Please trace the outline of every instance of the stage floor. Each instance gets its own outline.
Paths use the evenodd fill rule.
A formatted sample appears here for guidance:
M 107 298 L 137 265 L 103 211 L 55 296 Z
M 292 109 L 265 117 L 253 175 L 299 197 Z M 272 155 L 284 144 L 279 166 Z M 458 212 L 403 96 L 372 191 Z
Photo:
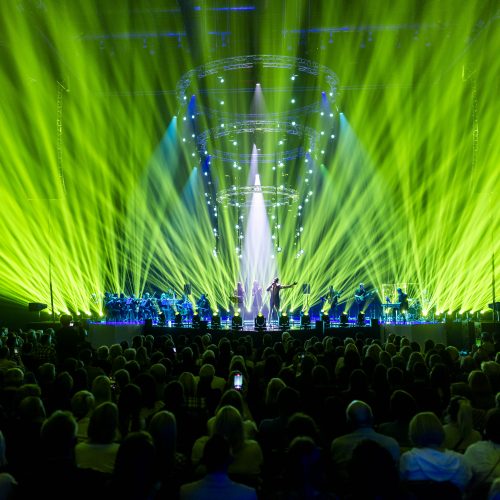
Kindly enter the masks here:
M 180 327 L 170 326 L 154 326 L 137 323 L 90 323 L 88 331 L 88 339 L 92 346 L 109 345 L 126 341 L 130 344 L 134 336 L 148 334 L 159 336 L 170 334 L 174 339 L 181 334 L 189 337 L 209 332 L 216 343 L 221 336 L 236 337 L 246 334 L 252 334 L 253 338 L 260 340 L 265 333 L 270 333 L 275 341 L 280 339 L 283 331 L 276 324 L 263 330 L 256 330 L 252 321 L 244 322 L 244 327 L 241 331 L 231 329 L 230 323 L 223 322 L 220 329 L 214 330 L 208 327 L 196 328 L 189 326 Z M 295 322 L 287 329 L 295 338 L 321 337 L 330 335 L 342 338 L 354 337 L 358 334 L 368 337 L 379 339 L 384 342 L 389 334 L 393 333 L 400 336 L 404 336 L 419 343 L 423 347 L 425 340 L 430 338 L 437 343 L 450 344 L 449 330 L 444 323 L 384 324 L 359 326 L 354 323 L 344 326 L 337 323 L 331 323 L 330 327 L 322 328 L 322 322 L 312 323 L 310 328 L 300 328 L 300 324 Z M 458 335 L 452 344 L 461 349 L 464 347 L 465 335 Z

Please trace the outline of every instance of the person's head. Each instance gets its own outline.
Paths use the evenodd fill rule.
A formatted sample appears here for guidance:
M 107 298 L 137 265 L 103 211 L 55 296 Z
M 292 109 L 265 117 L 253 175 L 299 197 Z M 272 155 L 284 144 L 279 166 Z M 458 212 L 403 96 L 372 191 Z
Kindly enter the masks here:
M 392 415 L 394 419 L 398 421 L 409 422 L 412 417 L 416 414 L 417 410 L 417 404 L 413 396 L 407 392 L 403 390 L 395 390 L 392 394 L 390 400 L 390 406 Z
M 175 415 L 168 411 L 161 411 L 154 414 L 149 425 L 149 432 L 151 435 L 160 460 L 171 462 L 172 466 L 175 459 L 177 434 L 177 427 Z
M 45 452 L 45 458 L 50 459 L 73 459 L 74 455 L 74 447 L 76 443 L 77 424 L 73 416 L 68 412 L 57 410 L 43 423 L 41 430 L 41 436 L 42 446 Z
M 114 374 L 114 379 L 119 389 L 122 390 L 123 388 L 124 387 L 130 383 L 130 375 L 128 371 L 124 369 L 118 369 Z
M 81 390 L 74 394 L 71 400 L 71 409 L 76 419 L 78 420 L 89 415 L 93 411 L 95 404 L 95 399 L 92 393 L 85 390 Z
M 348 406 L 346 410 L 346 418 L 347 422 L 351 424 L 355 428 L 372 427 L 373 421 L 373 415 L 372 410 L 370 406 L 364 402 L 359 400 L 353 400 Z
M 423 448 L 439 448 L 442 444 L 445 436 L 443 427 L 437 416 L 432 412 L 421 412 L 414 416 L 410 422 L 409 429 L 409 436 L 411 441 L 416 447 Z
M 18 410 L 19 417 L 21 422 L 42 422 L 45 420 L 46 416 L 45 408 L 41 398 L 34 396 L 27 396 L 21 400 Z
M 354 448 L 349 466 L 349 473 L 352 484 L 354 498 L 397 498 L 396 492 L 398 488 L 399 474 L 395 463 L 389 451 L 380 444 L 371 440 L 363 440 Z
M 73 320 L 72 316 L 68 314 L 61 315 L 60 322 L 63 327 L 69 327 Z
M 147 498 L 151 498 L 156 478 L 155 457 L 156 459 L 155 449 L 150 435 L 146 432 L 130 432 L 123 440 L 119 448 L 116 458 L 113 475 L 116 482 L 115 489 L 118 498 L 127 498 L 132 499 Z
M 487 394 L 491 393 L 491 385 L 489 380 L 486 374 L 480 370 L 473 370 L 468 377 L 468 382 L 469 386 L 473 393 L 478 394 Z
M 240 450 L 244 442 L 244 438 L 243 421 L 241 415 L 237 409 L 230 405 L 224 406 L 217 411 L 214 429 L 214 433 L 221 435 L 228 439 L 233 452 Z
M 103 375 L 98 375 L 94 380 L 92 384 L 92 393 L 94 396 L 97 405 L 104 402 L 112 400 L 112 392 L 110 380 L 107 376 Z
M 178 379 L 183 388 L 184 396 L 187 397 L 194 397 L 196 394 L 196 382 L 193 374 L 189 372 L 184 372 L 180 374 L 179 379 Z
M 305 436 L 296 436 L 290 443 L 285 458 L 286 465 L 285 470 L 285 482 L 292 491 L 297 492 L 302 492 L 310 487 L 314 488 L 320 485 L 315 483 L 319 476 L 318 471 L 321 469 L 320 465 L 321 455 L 320 450 L 312 438 Z
M 286 386 L 282 379 L 276 377 L 269 380 L 266 390 L 265 402 L 267 406 L 272 406 L 276 404 L 277 398 L 280 390 Z
M 306 436 L 312 439 L 316 443 L 318 443 L 319 437 L 319 430 L 313 418 L 307 414 L 298 412 L 292 415 L 289 419 L 287 425 L 287 430 L 288 440 L 291 441 L 295 438 L 301 436 Z
M 90 443 L 95 444 L 110 444 L 115 440 L 118 423 L 118 410 L 116 404 L 109 402 L 104 402 L 95 408 L 91 415 L 88 428 L 88 438 Z
M 279 414 L 284 417 L 288 417 L 297 411 L 298 411 L 300 404 L 300 397 L 298 391 L 292 388 L 287 386 L 280 390 L 277 397 L 277 405 Z
M 228 405 L 234 407 L 242 416 L 244 411 L 243 404 L 243 398 L 240 392 L 234 389 L 229 389 L 225 391 L 220 400 L 217 410 L 223 407 Z
M 3 382 L 5 387 L 12 387 L 19 388 L 23 384 L 24 378 L 24 373 L 21 369 L 17 368 L 9 368 L 5 373 Z
M 210 437 L 205 445 L 203 452 L 202 463 L 204 463 L 208 473 L 226 472 L 228 467 L 233 460 L 231 452 L 231 445 L 228 439 L 224 436 L 220 434 L 215 434 Z

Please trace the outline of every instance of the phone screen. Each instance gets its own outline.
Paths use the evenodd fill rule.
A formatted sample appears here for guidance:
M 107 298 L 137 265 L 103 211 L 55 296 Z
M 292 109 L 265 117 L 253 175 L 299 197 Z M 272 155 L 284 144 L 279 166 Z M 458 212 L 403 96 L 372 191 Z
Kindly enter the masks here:
M 481 347 L 482 343 L 481 339 L 479 338 L 477 338 L 476 341 L 476 347 Z
M 242 373 L 238 372 L 234 374 L 234 389 L 239 390 L 241 390 L 243 382 L 243 378 Z

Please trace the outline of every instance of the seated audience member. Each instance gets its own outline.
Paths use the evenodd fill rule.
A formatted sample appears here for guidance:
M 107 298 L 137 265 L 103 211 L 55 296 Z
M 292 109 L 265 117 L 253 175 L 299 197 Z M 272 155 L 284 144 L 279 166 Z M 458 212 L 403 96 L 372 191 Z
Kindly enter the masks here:
M 187 477 L 188 470 L 186 457 L 182 454 L 177 452 L 177 428 L 175 416 L 171 412 L 165 411 L 160 411 L 153 416 L 149 425 L 149 433 L 151 434 L 155 448 L 155 465 L 158 477 L 161 482 L 161 490 L 158 496 L 169 498 L 177 498 L 179 493 L 179 487 Z
M 378 429 L 380 433 L 394 438 L 399 444 L 401 449 L 409 449 L 412 445 L 409 438 L 409 424 L 411 419 L 417 412 L 416 402 L 412 395 L 405 391 L 401 390 L 397 390 L 393 392 L 390 401 L 390 408 L 392 416 L 394 420 L 389 422 L 385 422 L 379 425 Z
M 473 407 L 478 409 L 487 410 L 495 407 L 495 399 L 492 391 L 490 382 L 486 374 L 479 370 L 473 370 L 468 377 L 468 382 L 471 392 L 471 403 Z
M 316 445 L 321 446 L 324 444 L 320 441 L 320 433 L 317 425 L 315 421 L 312 417 L 305 413 L 297 412 L 288 419 L 286 431 L 287 431 L 287 439 L 289 443 L 298 437 L 307 437 L 313 440 Z
M 445 435 L 442 424 L 433 412 L 420 412 L 411 420 L 409 431 L 411 440 L 415 447 L 402 454 L 400 462 L 400 471 L 402 480 L 418 481 L 450 482 L 463 491 L 469 482 L 472 475 L 470 469 L 462 455 L 451 450 L 447 450 L 442 447 Z
M 500 478 L 496 478 L 493 482 L 488 493 L 488 500 L 500 500 Z
M 351 460 L 349 464 L 349 498 L 362 500 L 371 499 L 394 499 L 398 498 L 399 488 L 399 472 L 397 466 L 388 450 L 383 447 L 375 441 L 366 440 L 360 442 L 353 451 Z
M 128 434 L 121 444 L 117 453 L 115 465 L 112 479 L 109 485 L 109 490 L 107 498 L 117 498 L 125 500 L 146 500 L 153 499 L 159 486 L 157 479 L 157 471 L 155 468 L 155 449 L 151 437 L 148 433 L 142 431 Z
M 229 405 L 237 409 L 243 419 L 245 439 L 255 439 L 257 432 L 257 428 L 255 423 L 253 420 L 246 418 L 245 414 L 248 410 L 245 412 L 245 403 L 241 394 L 241 393 L 233 389 L 229 389 L 223 394 L 217 407 L 215 413 L 224 406 Z M 212 435 L 214 430 L 216 417 L 214 416 L 207 421 L 208 434 Z
M 260 474 L 263 457 L 260 445 L 254 440 L 245 439 L 243 420 L 237 409 L 231 406 L 223 406 L 217 413 L 214 428 L 214 434 L 218 434 L 227 438 L 231 446 L 232 455 L 234 459 L 230 465 L 228 470 L 230 474 L 234 474 L 239 476 L 256 477 Z M 197 440 L 193 446 L 192 455 L 192 462 L 195 466 L 200 462 L 203 452 L 204 447 L 209 438 L 206 436 Z
M 299 393 L 295 390 L 289 387 L 285 387 L 279 391 L 276 402 L 278 410 L 278 416 L 275 418 L 262 420 L 259 427 L 259 441 L 266 452 L 273 450 L 283 450 L 288 445 L 286 431 L 286 425 L 289 417 L 299 410 Z
M 354 400 L 348 406 L 346 412 L 346 419 L 353 429 L 351 433 L 339 437 L 333 440 L 330 449 L 334 468 L 339 474 L 345 473 L 355 447 L 361 442 L 367 440 L 375 441 L 389 451 L 395 463 L 399 460 L 400 452 L 399 445 L 397 441 L 391 437 L 386 436 L 377 432 L 373 428 L 373 415 L 370 406 L 362 401 Z
M 145 424 L 140 415 L 141 407 L 141 401 L 142 397 L 140 388 L 134 384 L 127 384 L 123 389 L 118 400 L 119 420 L 118 424 L 121 437 L 123 438 L 130 432 L 136 432 L 145 429 Z
M 471 483 L 472 489 L 479 489 L 484 488 L 484 492 L 495 479 L 500 478 L 500 409 L 492 409 L 487 413 L 484 433 L 485 440 L 470 445 L 465 452 L 464 456 L 465 460 L 472 470 L 473 478 Z
M 284 497 L 290 499 L 316 499 L 329 498 L 324 495 L 325 484 L 324 473 L 324 469 L 321 462 L 321 451 L 311 438 L 304 436 L 299 436 L 292 440 L 285 456 L 285 461 L 283 488 L 285 494 Z
M 41 337 L 39 342 L 34 349 L 33 354 L 34 359 L 37 366 L 46 362 L 51 363 L 56 363 L 56 351 L 54 347 L 51 342 L 51 335 L 45 332 Z
M 115 441 L 117 435 L 118 421 L 118 410 L 115 404 L 110 402 L 105 402 L 95 408 L 90 418 L 88 429 L 88 441 L 77 444 L 75 448 L 75 454 L 77 465 L 82 468 L 88 468 L 109 474 L 113 472 L 116 456 L 119 446 Z
M 112 392 L 110 379 L 104 375 L 99 375 L 93 380 L 92 385 L 92 394 L 94 395 L 96 407 L 102 403 L 112 401 Z
M 30 478 L 23 483 L 19 492 L 19 498 L 62 499 L 68 498 L 81 499 L 88 499 L 92 490 L 97 484 L 94 474 L 89 471 L 80 469 L 75 462 L 74 452 L 77 426 L 73 417 L 69 412 L 55 411 L 44 423 L 41 430 L 41 444 L 42 456 L 38 466 L 30 471 Z
M 227 471 L 232 460 L 230 443 L 225 437 L 219 434 L 215 434 L 207 442 L 204 448 L 202 461 L 206 468 L 207 472 L 206 476 L 202 479 L 192 483 L 186 484 L 181 487 L 180 496 L 181 500 L 218 500 L 222 499 L 257 500 L 256 490 L 235 482 L 229 479 Z
M 469 445 L 481 440 L 481 435 L 477 430 L 473 429 L 473 421 L 472 408 L 469 401 L 465 398 L 460 396 L 454 396 L 450 401 L 447 411 L 446 419 L 447 423 L 443 426 L 445 434 L 444 447 L 448 449 L 462 453 L 466 450 Z
M 10 500 L 11 498 L 15 498 L 17 483 L 16 479 L 9 473 L 5 471 L 10 469 L 6 457 L 6 445 L 5 441 L 4 436 L 0 429 L 0 499 Z
M 78 427 L 77 434 L 77 438 L 78 442 L 82 442 L 88 439 L 88 435 L 87 433 L 90 420 L 90 417 L 95 406 L 95 400 L 93 394 L 88 391 L 83 390 L 74 394 L 71 400 L 71 410 L 77 422 Z
M 266 390 L 264 402 L 264 417 L 270 418 L 277 417 L 279 410 L 277 402 L 278 394 L 287 385 L 279 378 L 275 377 L 270 379 L 267 385 Z

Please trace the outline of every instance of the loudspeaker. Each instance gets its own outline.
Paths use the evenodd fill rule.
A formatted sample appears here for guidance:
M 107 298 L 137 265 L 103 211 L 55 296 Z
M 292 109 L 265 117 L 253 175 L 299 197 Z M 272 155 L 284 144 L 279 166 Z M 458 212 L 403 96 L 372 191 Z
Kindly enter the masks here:
M 371 317 L 370 322 L 371 327 L 375 327 L 378 328 L 379 326 L 379 319 L 377 318 L 372 318 Z
M 151 329 L 153 325 L 152 320 L 151 318 L 147 318 L 146 320 L 145 318 L 144 327 L 146 329 Z
M 42 311 L 43 310 L 47 308 L 47 304 L 39 303 L 29 303 L 28 306 L 29 311 L 36 312 Z

